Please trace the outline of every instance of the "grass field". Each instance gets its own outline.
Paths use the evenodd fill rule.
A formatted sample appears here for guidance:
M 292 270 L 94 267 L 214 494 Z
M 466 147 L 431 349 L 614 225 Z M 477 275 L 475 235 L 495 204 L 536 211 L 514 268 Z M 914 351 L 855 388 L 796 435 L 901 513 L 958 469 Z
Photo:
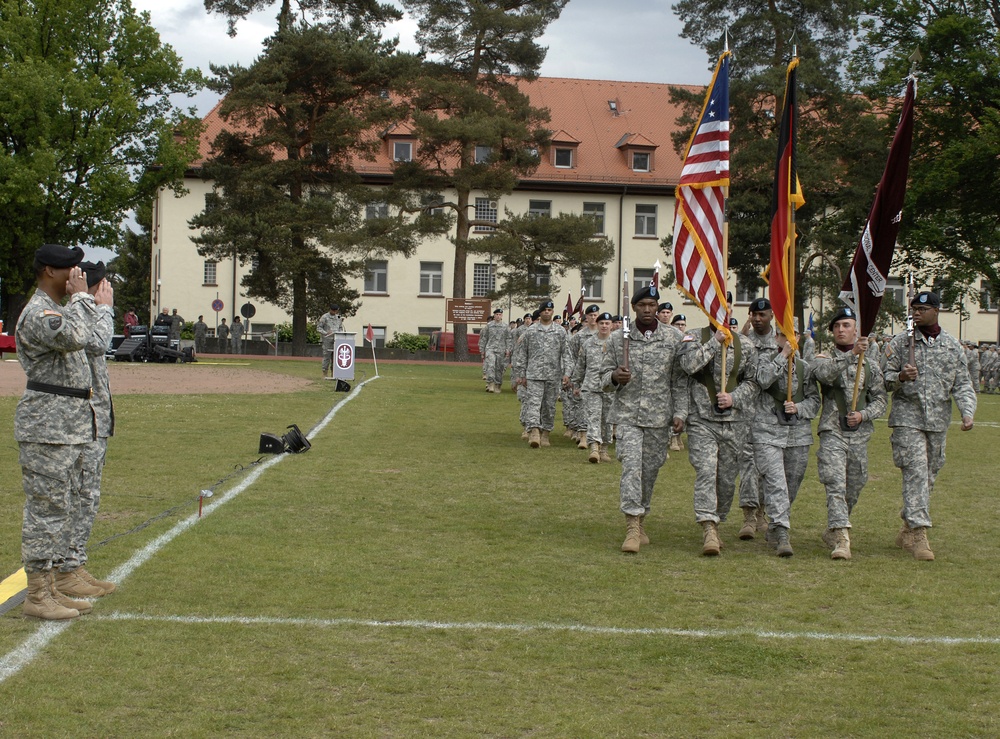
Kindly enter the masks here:
M 550 449 L 531 450 L 520 440 L 515 396 L 485 394 L 475 366 L 380 365 L 380 374 L 336 413 L 305 455 L 287 455 L 231 500 L 161 547 L 86 616 L 50 637 L 31 661 L 0 684 L 0 736 L 229 736 L 336 737 L 875 736 L 994 736 L 1000 733 L 1000 650 L 997 450 L 1000 437 L 1000 396 L 981 396 L 976 429 L 962 434 L 955 425 L 932 503 L 934 563 L 920 563 L 892 545 L 899 524 L 900 476 L 891 463 L 887 425 L 880 423 L 871 448 L 871 480 L 853 516 L 853 560 L 834 563 L 819 538 L 825 524 L 825 497 L 812 465 L 792 511 L 794 558 L 780 559 L 760 541 L 738 542 L 738 514 L 720 528 L 726 547 L 720 558 L 703 558 L 692 510 L 693 471 L 684 453 L 673 453 L 661 473 L 647 527 L 653 543 L 635 557 L 619 552 L 625 526 L 617 501 L 618 464 L 592 465 L 559 434 Z M 280 395 L 123 396 L 117 399 L 119 433 L 110 444 L 101 514 L 92 541 L 91 571 L 103 577 L 196 511 L 198 492 L 214 485 L 216 502 L 248 472 L 216 482 L 254 461 L 260 432 L 282 433 L 291 422 L 308 431 L 345 397 L 321 381 L 305 391 Z M 16 398 L 2 398 L 0 577 L 18 568 L 21 494 L 12 420 Z M 0 620 L 0 661 L 48 628 L 22 618 L 18 607 Z M 277 372 L 316 376 L 315 364 L 288 361 L 253 364 Z M 132 533 L 114 538 L 171 509 L 177 510 Z

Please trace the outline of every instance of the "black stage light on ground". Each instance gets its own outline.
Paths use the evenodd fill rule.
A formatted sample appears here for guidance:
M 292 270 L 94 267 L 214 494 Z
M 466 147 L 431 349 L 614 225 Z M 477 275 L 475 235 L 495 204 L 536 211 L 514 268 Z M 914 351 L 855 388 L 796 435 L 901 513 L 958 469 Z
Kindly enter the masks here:
M 280 454 L 285 452 L 292 453 L 301 453 L 311 449 L 311 444 L 296 424 L 287 427 L 288 432 L 280 438 L 276 434 L 261 433 L 258 453 Z

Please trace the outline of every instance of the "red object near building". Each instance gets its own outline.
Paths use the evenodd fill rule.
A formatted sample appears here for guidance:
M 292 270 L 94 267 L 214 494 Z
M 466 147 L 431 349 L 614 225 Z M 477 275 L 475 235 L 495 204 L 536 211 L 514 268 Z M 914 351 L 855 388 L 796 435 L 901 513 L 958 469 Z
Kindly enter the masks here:
M 430 343 L 429 347 L 430 351 L 439 351 L 447 353 L 454 353 L 454 332 L 434 331 L 430 336 Z M 469 353 L 479 355 L 479 336 L 470 331 L 467 336 L 468 341 Z

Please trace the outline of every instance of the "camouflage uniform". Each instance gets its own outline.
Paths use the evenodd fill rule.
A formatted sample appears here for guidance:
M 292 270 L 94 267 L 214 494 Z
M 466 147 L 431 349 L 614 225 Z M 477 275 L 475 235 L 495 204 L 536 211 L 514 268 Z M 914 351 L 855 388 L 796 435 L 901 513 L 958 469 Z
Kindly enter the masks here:
M 970 378 L 974 391 L 978 393 L 980 389 L 980 374 L 981 370 L 978 350 L 972 346 L 968 346 L 965 351 L 967 360 L 967 365 Z
M 531 326 L 523 324 L 514 329 L 511 335 L 511 356 L 510 360 L 512 381 L 516 379 L 513 369 L 514 354 L 524 334 Z M 526 387 L 516 383 L 515 390 L 520 407 L 519 416 L 519 422 L 522 427 L 526 427 L 524 405 L 526 394 Z
M 242 354 L 242 341 L 245 330 L 244 324 L 237 317 L 233 322 L 230 328 L 230 332 L 232 352 L 235 354 Z
M 219 352 L 224 354 L 227 353 L 229 341 L 230 330 L 228 325 L 223 323 L 218 326 L 217 331 L 218 344 Z
M 70 538 L 68 552 L 62 571 L 71 571 L 86 564 L 88 559 L 86 549 L 100 504 L 101 487 L 108 440 L 114 433 L 114 412 L 105 353 L 113 334 L 113 309 L 106 305 L 97 305 L 98 320 L 85 349 L 90 366 L 91 384 L 93 391 L 92 404 L 95 412 L 96 428 L 96 439 L 87 444 L 84 455 L 81 491 L 77 511 L 71 511 Z
M 611 410 L 613 393 L 602 386 L 602 370 L 604 357 L 608 352 L 611 338 L 601 339 L 595 333 L 583 343 L 571 378 L 574 385 L 581 389 L 582 402 L 587 422 L 587 444 L 606 444 L 611 442 Z
M 799 353 L 801 358 L 808 363 L 812 363 L 816 357 L 816 347 L 814 339 L 807 333 L 801 334 Z
M 563 397 L 564 422 L 568 418 L 567 427 L 574 431 L 587 432 L 589 427 L 588 418 L 582 395 L 579 391 L 579 385 L 574 383 L 575 387 L 568 388 Z M 597 329 L 584 326 L 576 332 L 570 335 L 567 341 L 563 359 L 563 374 L 572 377 L 583 347 L 587 340 L 597 335 Z
M 900 382 L 898 373 L 908 361 L 908 338 L 905 332 L 896 335 L 885 349 L 886 357 L 885 386 L 894 395 L 888 424 L 892 429 L 891 440 L 894 464 L 902 471 L 903 503 L 902 517 L 911 529 L 930 527 L 929 502 L 937 474 L 945 462 L 946 432 L 951 421 L 953 397 L 963 417 L 974 417 L 977 401 L 968 373 L 964 352 L 956 339 L 943 330 L 938 337 L 929 340 L 919 329 L 914 331 L 915 359 L 918 375 L 916 381 Z
M 26 496 L 22 534 L 22 557 L 27 574 L 46 571 L 62 564 L 69 545 L 71 513 L 78 505 L 86 446 L 95 439 L 95 414 L 90 399 L 27 389 L 18 404 L 15 416 L 15 439 L 19 442 L 24 491 Z M 15 330 L 18 356 L 29 382 L 82 390 L 90 389 L 91 373 L 84 348 L 92 335 L 98 314 L 94 298 L 83 292 L 72 295 L 66 306 L 61 306 L 42 290 L 36 290 L 20 316 Z
M 793 398 L 798 408 L 797 419 L 792 425 L 780 425 L 778 419 L 778 407 L 787 396 L 788 380 L 788 366 L 786 358 L 779 353 L 769 361 L 758 356 L 757 379 L 761 389 L 752 423 L 752 433 L 756 466 L 762 486 L 765 506 L 771 526 L 790 528 L 790 509 L 803 479 L 808 462 L 808 451 L 813 439 L 810 420 L 816 416 L 820 407 L 820 396 L 811 369 L 802 359 L 796 359 L 793 377 Z M 782 398 L 778 401 L 771 393 Z
M 169 339 L 172 341 L 179 341 L 182 329 L 185 325 L 184 319 L 178 314 L 174 313 L 170 318 Z
M 202 320 L 198 320 L 193 326 L 195 349 L 196 354 L 204 351 L 204 342 L 207 335 L 207 324 Z
M 620 510 L 628 516 L 645 516 L 649 511 L 654 486 L 660 468 L 665 463 L 670 426 L 673 419 L 687 416 L 687 378 L 674 360 L 680 343 L 680 333 L 656 321 L 656 328 L 645 335 L 634 324 L 631 332 L 629 358 L 630 381 L 623 386 L 613 385 L 611 374 L 623 362 L 623 335 L 620 329 L 612 333 L 602 365 L 602 387 L 615 390 L 615 400 L 611 413 L 611 422 L 616 425 L 616 452 L 622 467 L 620 486 Z
M 332 354 L 335 348 L 335 344 L 336 338 L 334 334 L 343 331 L 343 318 L 338 314 L 332 314 L 326 311 L 317 322 L 316 327 L 317 331 L 321 334 L 321 343 L 323 356 L 321 369 L 323 374 L 326 375 L 332 364 Z
M 511 350 L 510 343 L 511 334 L 507 324 L 502 321 L 498 322 L 494 320 L 488 323 L 480 332 L 479 347 L 483 357 L 483 366 L 485 378 L 488 383 L 502 384 L 505 371 L 506 360 Z
M 851 528 L 849 517 L 868 479 L 868 443 L 874 430 L 873 420 L 884 415 L 888 402 L 882 374 L 877 361 L 867 354 L 856 408 L 863 418 L 862 423 L 852 431 L 843 431 L 840 420 L 850 408 L 857 371 L 857 357 L 850 351 L 845 352 L 835 347 L 830 354 L 819 354 L 811 365 L 815 379 L 820 383 L 823 400 L 818 426 L 819 446 L 817 457 L 819 479 L 826 488 L 828 514 L 827 529 Z
M 731 345 L 727 350 L 726 362 L 729 393 L 733 399 L 733 407 L 724 413 L 717 412 L 714 394 L 721 380 L 721 345 L 709 330 L 691 330 L 684 336 L 678 356 L 680 367 L 688 376 L 689 400 L 686 420 L 689 445 L 689 459 L 696 472 L 694 488 L 694 510 L 697 523 L 711 521 L 718 523 L 726 519 L 733 500 L 740 453 L 748 418 L 752 415 L 759 390 L 756 380 L 756 351 L 751 341 L 739 333 L 733 333 L 740 345 L 740 364 L 735 371 L 736 353 Z
M 566 340 L 566 331 L 554 321 L 547 326 L 540 322 L 534 323 L 522 336 L 514 352 L 512 367 L 512 373 L 515 379 L 527 379 L 527 385 L 523 409 L 524 425 L 530 428 L 538 428 L 544 431 L 550 431 L 554 428 L 556 402 L 562 378 L 562 356 Z
M 759 474 L 756 466 L 751 427 L 756 408 L 745 415 L 745 424 L 737 433 L 737 438 L 742 438 L 739 457 L 739 507 L 764 509 L 763 494 Z M 746 337 L 754 347 L 757 364 L 773 360 L 780 352 L 776 339 L 776 333 L 773 326 L 768 333 L 762 336 L 751 330 Z

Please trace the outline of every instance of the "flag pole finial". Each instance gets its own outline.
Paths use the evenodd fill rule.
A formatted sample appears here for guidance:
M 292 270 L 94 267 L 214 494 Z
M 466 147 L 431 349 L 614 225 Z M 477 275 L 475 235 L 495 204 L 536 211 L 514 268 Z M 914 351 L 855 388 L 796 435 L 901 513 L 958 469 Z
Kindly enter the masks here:
M 791 36 L 789 40 L 792 46 L 792 57 L 793 59 L 798 57 L 798 40 L 797 29 L 794 29 Z
M 724 47 L 723 49 L 724 53 L 729 51 L 729 27 L 727 26 L 724 32 Z
M 912 76 L 917 73 L 919 65 L 923 58 L 923 57 L 918 45 L 908 59 L 910 63 L 909 75 Z

